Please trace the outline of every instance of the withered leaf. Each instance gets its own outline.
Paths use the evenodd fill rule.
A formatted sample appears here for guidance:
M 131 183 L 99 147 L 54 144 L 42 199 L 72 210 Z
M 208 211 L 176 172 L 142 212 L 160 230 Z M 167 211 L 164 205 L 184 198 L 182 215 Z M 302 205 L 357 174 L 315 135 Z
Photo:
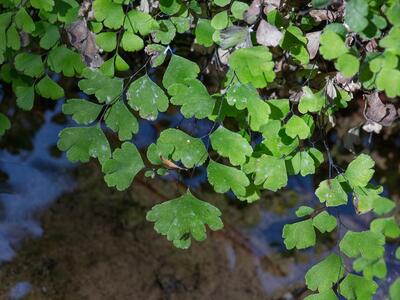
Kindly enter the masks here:
M 371 121 L 379 124 L 383 126 L 390 126 L 397 117 L 397 112 L 395 106 L 392 104 L 384 104 L 381 100 L 377 91 L 373 93 L 365 96 L 367 103 L 367 107 L 365 112 L 365 116 L 367 121 Z
M 236 26 L 234 25 L 220 31 L 220 47 L 225 50 L 230 48 L 247 42 L 248 39 L 250 38 L 249 33 L 248 27 L 244 27 Z
M 275 47 L 278 45 L 281 40 L 283 35 L 275 26 L 270 24 L 264 20 L 261 20 L 258 26 L 256 34 L 256 38 L 258 43 L 265 46 L 271 46 Z
M 262 4 L 262 0 L 253 0 L 253 1 L 248 9 L 244 14 L 244 21 L 250 25 L 255 23 L 261 13 Z
M 66 28 L 69 41 L 72 46 L 79 51 L 86 65 L 90 67 L 96 68 L 100 67 L 103 62 L 103 60 L 100 55 L 98 46 L 96 45 L 95 38 L 95 34 L 88 29 L 87 23 L 85 19 L 81 19 L 76 21 Z
M 318 52 L 319 47 L 320 43 L 320 39 L 321 31 L 317 31 L 315 32 L 311 32 L 306 34 L 306 37 L 308 41 L 307 45 L 307 49 L 309 53 L 311 59 L 315 58 L 315 57 Z
M 312 18 L 316 21 L 319 22 L 324 21 L 328 21 L 332 22 L 333 21 L 339 17 L 339 12 L 323 9 L 319 10 L 311 10 L 309 13 Z

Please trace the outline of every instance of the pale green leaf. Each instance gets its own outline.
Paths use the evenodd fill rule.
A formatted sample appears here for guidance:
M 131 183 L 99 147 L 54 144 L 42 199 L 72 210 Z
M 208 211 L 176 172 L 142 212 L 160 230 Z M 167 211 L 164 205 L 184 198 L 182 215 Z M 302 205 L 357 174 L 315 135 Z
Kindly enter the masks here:
M 304 298 L 304 300 L 336 300 L 338 299 L 335 293 L 330 289 L 329 289 L 322 292 L 316 294 L 312 294 Z
M 286 224 L 283 229 L 283 235 L 285 245 L 288 250 L 295 248 L 300 249 L 304 249 L 315 245 L 316 241 L 316 236 L 313 224 L 311 219 L 291 224 Z
M 106 52 L 113 52 L 117 45 L 117 37 L 115 32 L 101 32 L 96 35 L 96 43 L 100 48 Z
M 206 229 L 205 225 L 208 225 L 211 230 L 218 230 L 224 227 L 220 217 L 221 213 L 219 209 L 206 202 L 201 201 L 195 197 L 188 191 L 186 194 L 178 198 L 164 202 L 153 207 L 152 210 L 147 213 L 146 218 L 148 221 L 155 222 L 154 228 L 159 233 L 166 236 L 168 240 L 173 242 L 176 247 L 186 249 L 190 247 L 191 243 L 191 236 L 198 241 L 203 241 L 206 237 Z
M 348 274 L 344 280 L 340 283 L 339 290 L 340 294 L 344 296 L 348 300 L 370 300 L 377 290 L 378 286 L 373 280 L 364 278 L 364 277 L 353 274 Z
M 127 31 L 123 34 L 121 41 L 121 45 L 124 50 L 130 52 L 135 52 L 140 50 L 144 48 L 144 42 L 142 38 L 137 35 L 134 34 L 134 33 Z
M 381 233 L 382 234 L 389 238 L 395 239 L 399 237 L 400 235 L 400 228 L 396 221 L 394 217 L 392 216 L 393 217 L 382 218 L 376 219 L 371 222 L 370 226 L 370 230 L 373 232 Z
M 267 47 L 263 46 L 254 46 L 256 47 L 238 49 L 230 56 L 228 64 L 238 77 L 241 83 L 251 83 L 254 87 L 259 88 L 265 87 L 275 79 L 274 64 L 272 60 L 272 55 L 269 51 Z
M 212 161 L 211 160 L 208 166 L 207 171 L 208 180 L 213 187 L 216 192 L 221 193 L 226 193 L 230 188 L 234 194 L 239 197 L 242 197 L 246 195 L 246 188 L 250 183 L 247 177 L 244 172 L 240 170 L 233 167 L 228 166 Z
M 313 218 L 313 224 L 321 233 L 330 232 L 334 230 L 336 228 L 337 224 L 336 218 L 325 211 L 323 211 Z
M 119 29 L 123 25 L 124 19 L 124 13 L 121 4 L 116 3 L 111 0 L 94 0 L 93 3 L 93 7 L 94 15 L 97 21 L 103 22 L 106 27 L 113 29 Z
M 375 163 L 369 155 L 364 154 L 360 154 L 358 157 L 349 164 L 344 175 L 346 180 L 348 181 L 350 185 L 354 187 L 356 186 L 365 187 L 371 179 L 374 173 L 374 168 Z
M 321 34 L 320 39 L 320 46 L 319 51 L 323 57 L 324 58 L 328 60 L 330 60 L 335 59 L 344 54 L 348 52 L 348 50 L 341 36 L 331 30 L 326 30 Z M 335 45 L 334 47 L 331 45 Z
M 346 53 L 339 56 L 336 63 L 335 64 L 336 69 L 341 72 L 341 73 L 344 77 L 349 78 L 353 77 L 359 71 L 360 63 L 359 59 L 353 55 L 348 53 Z
M 287 135 L 292 138 L 298 137 L 301 139 L 306 139 L 311 134 L 311 130 L 304 119 L 303 118 L 296 115 L 293 115 L 288 121 L 285 126 L 285 130 Z
M 368 25 L 367 14 L 368 16 L 368 2 L 367 2 L 363 0 L 350 0 L 346 2 L 345 19 L 346 24 L 349 26 L 352 31 L 358 32 L 358 33 L 363 31 Z
M 211 144 L 214 150 L 216 150 L 219 155 L 229 158 L 230 163 L 235 166 L 242 165 L 246 162 L 246 157 L 248 157 L 252 154 L 253 150 L 247 140 L 238 133 L 229 130 L 222 126 L 221 126 L 210 135 Z
M 384 249 L 385 239 L 382 234 L 370 231 L 355 232 L 351 231 L 347 231 L 345 235 L 342 239 L 339 245 L 341 251 L 349 257 L 354 258 L 360 256 L 367 259 L 377 259 L 381 257 L 384 253 Z
M 342 260 L 338 255 L 333 253 L 320 262 L 309 269 L 305 276 L 306 284 L 310 290 L 315 291 L 323 292 L 331 289 L 333 285 L 337 282 L 343 277 L 345 269 Z
M 307 87 L 303 87 L 303 95 L 300 100 L 300 102 L 298 108 L 301 113 L 314 112 L 320 112 L 325 105 L 325 96 L 323 91 L 322 90 L 314 94 L 310 88 L 306 86 Z
M 306 206 L 300 206 L 296 211 L 295 213 L 297 217 L 304 217 L 310 215 L 314 212 L 314 209 L 310 207 Z
M 345 192 L 337 177 L 332 179 L 328 179 L 321 182 L 315 192 L 316 196 L 317 196 L 321 203 L 325 202 L 327 207 L 339 206 L 347 203 L 348 199 L 347 193 Z

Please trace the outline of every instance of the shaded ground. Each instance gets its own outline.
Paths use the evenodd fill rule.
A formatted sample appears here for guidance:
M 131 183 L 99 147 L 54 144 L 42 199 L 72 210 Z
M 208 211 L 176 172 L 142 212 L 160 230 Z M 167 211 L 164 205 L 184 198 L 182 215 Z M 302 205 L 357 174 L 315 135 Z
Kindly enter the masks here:
M 26 241 L 19 251 L 15 260 L 3 266 L 0 272 L 0 299 L 7 299 L 7 295 L 11 287 L 20 281 L 29 281 L 32 285 L 32 289 L 26 299 L 99 299 L 248 299 L 276 299 L 285 294 L 290 290 L 296 294 L 303 289 L 302 279 L 292 280 L 292 285 L 279 288 L 271 281 L 272 290 L 266 291 L 260 278 L 259 268 L 273 276 L 284 277 L 291 268 L 287 265 L 296 258 L 289 259 L 277 254 L 273 258 L 257 254 L 247 239 L 237 230 L 228 224 L 224 230 L 210 234 L 208 239 L 201 243 L 194 243 L 189 251 L 177 250 L 163 237 L 156 234 L 151 223 L 144 220 L 145 212 L 155 203 L 176 196 L 178 192 L 175 183 L 162 181 L 152 181 L 152 186 L 139 179 L 134 188 L 122 193 L 112 191 L 104 185 L 96 167 L 91 164 L 78 168 L 76 176 L 81 178 L 75 191 L 62 197 L 42 216 L 43 235 L 40 239 Z M 245 227 L 257 222 L 257 211 L 261 207 L 256 204 L 240 210 L 236 206 L 228 205 L 226 199 L 206 192 L 202 197 L 217 204 L 224 212 L 224 218 L 233 224 L 240 224 Z

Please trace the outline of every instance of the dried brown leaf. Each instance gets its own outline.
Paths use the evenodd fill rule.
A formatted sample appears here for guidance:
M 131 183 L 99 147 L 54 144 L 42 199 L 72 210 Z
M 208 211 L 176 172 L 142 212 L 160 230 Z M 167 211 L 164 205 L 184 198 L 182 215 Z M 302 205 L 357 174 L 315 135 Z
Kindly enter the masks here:
M 258 43 L 265 46 L 271 46 L 275 47 L 280 44 L 279 43 L 281 40 L 283 35 L 275 26 L 270 24 L 264 20 L 261 20 L 258 26 L 256 34 L 256 38 Z
M 339 17 L 339 12 L 323 9 L 319 10 L 311 10 L 309 13 L 312 18 L 316 21 L 319 22 L 324 21 L 328 21 L 332 22 L 333 21 Z
M 317 31 L 315 32 L 311 32 L 306 34 L 306 37 L 308 41 L 307 45 L 307 49 L 309 53 L 311 59 L 315 58 L 315 57 L 318 52 L 319 47 L 320 43 L 320 39 L 321 31 Z
M 257 20 L 259 16 L 261 13 L 262 4 L 262 0 L 253 0 L 253 1 L 248 9 L 244 14 L 244 19 L 246 23 L 250 24 L 254 24 Z
M 384 104 L 381 100 L 377 91 L 375 93 L 365 96 L 367 101 L 367 105 L 365 113 L 365 117 L 368 121 L 377 123 L 383 126 L 390 126 L 397 117 L 398 117 L 396 109 L 394 105 L 389 103 L 390 104 Z

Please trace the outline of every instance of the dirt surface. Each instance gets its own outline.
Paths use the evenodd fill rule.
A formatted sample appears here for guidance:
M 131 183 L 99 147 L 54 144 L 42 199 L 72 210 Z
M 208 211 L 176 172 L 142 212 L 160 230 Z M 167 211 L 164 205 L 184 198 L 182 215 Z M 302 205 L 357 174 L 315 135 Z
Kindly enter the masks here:
M 59 299 L 76 300 L 91 299 L 95 300 L 156 299 L 277 299 L 286 294 L 285 299 L 299 299 L 299 296 L 290 296 L 289 290 L 301 291 L 303 286 L 302 282 L 268 291 L 261 282 L 257 273 L 257 268 L 262 268 L 275 276 L 285 276 L 287 271 L 277 258 L 257 257 L 250 248 L 246 237 L 226 222 L 224 230 L 218 232 L 208 233 L 208 239 L 201 243 L 193 242 L 190 250 L 185 251 L 174 248 L 166 239 L 155 233 L 150 222 L 144 220 L 145 213 L 153 204 L 178 196 L 178 191 L 175 183 L 152 179 L 151 184 L 142 179 L 137 180 L 134 188 L 122 193 L 114 192 L 105 186 L 96 166 L 86 165 L 77 169 L 75 176 L 78 180 L 78 185 L 74 192 L 63 196 L 41 216 L 44 234 L 41 238 L 34 240 L 26 240 L 20 249 L 16 259 L 0 268 L 0 299 L 7 299 L 10 288 L 20 281 L 29 281 L 33 286 L 26 299 L 55 300 Z M 231 205 L 224 198 L 213 193 L 204 192 L 200 195 L 206 200 L 217 204 L 223 211 L 224 219 L 247 226 L 257 221 L 258 206 L 254 205 L 240 209 Z

